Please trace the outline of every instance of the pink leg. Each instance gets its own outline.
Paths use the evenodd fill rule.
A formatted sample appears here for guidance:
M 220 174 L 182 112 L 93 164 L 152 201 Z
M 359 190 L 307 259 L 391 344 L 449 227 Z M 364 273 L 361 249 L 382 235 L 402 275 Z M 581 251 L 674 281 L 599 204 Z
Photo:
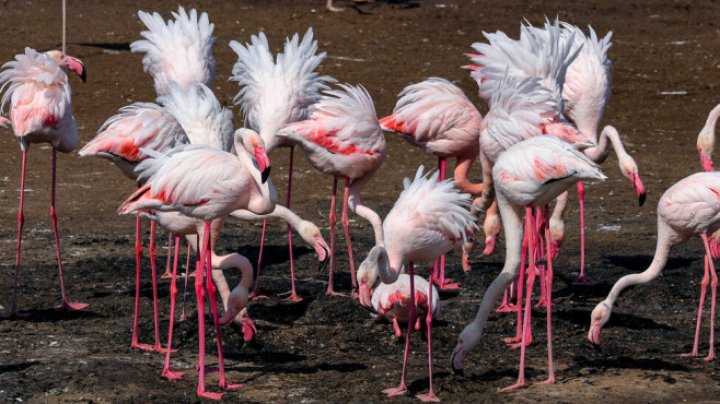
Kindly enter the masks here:
M 73 302 L 69 301 L 66 295 L 64 280 L 64 275 L 58 231 L 55 203 L 56 197 L 56 181 L 57 149 L 53 148 L 52 149 L 51 199 L 50 214 L 52 222 L 56 248 L 56 255 L 58 263 L 62 302 L 60 308 L 73 311 L 86 309 L 89 305 L 85 303 Z
M 166 260 L 166 267 L 165 271 L 161 276 L 162 279 L 168 279 L 172 277 L 171 270 L 171 261 L 173 254 L 173 244 L 174 236 L 172 232 L 168 232 L 168 248 Z
M 435 273 L 435 283 L 439 286 L 440 290 L 446 291 L 453 290 L 457 290 L 460 288 L 460 284 L 455 282 L 451 279 L 445 277 L 445 266 L 446 258 L 444 254 L 436 261 L 436 265 L 438 270 L 434 271 Z M 446 158 L 439 158 L 438 164 L 440 173 L 439 178 L 440 181 L 445 180 L 446 176 Z
M 402 334 L 398 321 L 396 317 L 394 317 L 392 321 L 393 325 L 393 327 L 396 338 L 401 338 Z
M 357 287 L 358 289 L 357 280 L 355 274 L 355 267 L 354 263 L 352 245 L 349 226 L 349 214 L 348 210 L 349 206 L 349 197 L 350 179 L 346 176 L 345 181 L 342 218 L 341 218 L 344 228 L 349 261 L 352 286 L 353 290 L 351 294 L 353 298 L 358 298 Z
M 267 296 L 260 294 L 259 289 L 259 278 L 264 246 L 265 237 L 267 225 L 267 218 L 264 218 L 261 236 L 259 252 L 258 259 L 257 268 L 255 276 L 255 283 L 254 290 L 250 293 L 249 298 L 252 300 L 269 298 Z
M 294 302 L 299 302 L 303 300 L 296 292 L 294 273 L 294 263 L 292 239 L 292 228 L 289 223 L 287 227 L 288 231 L 288 238 L 289 256 L 291 279 L 291 294 L 286 300 Z M 290 147 L 289 160 L 287 204 L 287 208 L 290 209 L 291 201 L 292 178 L 294 147 Z
M 539 384 L 554 384 L 555 382 L 553 357 L 552 330 L 552 283 L 554 274 L 553 269 L 551 250 L 551 238 L 548 226 L 544 226 L 545 242 L 546 248 L 547 265 L 545 273 L 545 282 L 547 303 L 546 306 L 547 338 L 548 366 L 548 378 Z
M 156 352 L 165 352 L 160 343 L 159 320 L 158 295 L 157 287 L 156 254 L 155 242 L 156 228 L 156 222 L 152 219 L 150 227 L 150 236 L 149 251 L 151 267 L 151 271 L 153 300 L 153 314 L 154 328 L 155 344 L 153 348 Z
M 706 232 L 702 236 L 708 259 L 708 265 L 710 269 L 711 281 L 711 299 L 710 328 L 709 351 L 708 355 L 703 359 L 706 361 L 711 361 L 716 359 L 714 344 L 714 327 L 715 309 L 718 280 L 711 253 Z
M 581 181 L 577 185 L 578 189 L 580 217 L 580 234 L 581 248 L 580 255 L 581 253 L 580 264 L 580 275 L 576 283 L 579 284 L 592 285 L 597 283 L 593 280 L 585 275 L 585 229 L 584 198 L 585 194 L 583 182 Z
M 183 299 L 182 309 L 180 319 L 180 321 L 186 321 L 186 305 L 187 289 L 189 274 L 190 264 L 191 248 L 188 242 L 187 249 L 186 268 L 185 273 Z M 179 249 L 179 243 L 176 248 Z M 199 245 L 199 242 L 196 244 Z
M 524 376 L 526 347 L 528 344 L 526 340 L 528 334 L 527 331 L 530 325 L 530 316 L 532 304 L 532 294 L 535 275 L 535 244 L 531 238 L 528 243 L 529 253 L 529 265 L 527 273 L 527 286 L 525 301 L 525 312 L 523 326 L 522 340 L 520 344 L 520 366 L 518 378 L 516 383 L 498 391 L 505 392 L 514 390 L 523 387 L 525 384 Z M 528 207 L 526 210 L 526 220 L 525 229 L 526 237 L 532 234 L 532 208 Z
M 496 309 L 496 312 L 501 313 L 512 312 L 513 310 L 514 309 L 510 307 L 508 300 L 508 290 L 513 286 L 510 286 L 505 290 L 503 295 L 503 299 L 500 306 Z
M 212 260 L 211 253 L 215 247 L 211 244 L 212 240 L 208 238 L 205 248 L 206 253 L 204 257 L 205 261 L 205 267 L 206 285 L 208 292 L 208 297 L 215 330 L 217 345 L 219 373 L 219 382 L 220 386 L 223 390 L 227 389 L 242 388 L 243 384 L 229 384 L 226 379 L 222 346 L 222 335 L 218 319 L 217 300 L 217 290 L 212 279 Z M 207 222 L 205 232 L 210 232 L 209 222 Z M 200 273 L 196 276 L 202 276 Z
M 333 188 L 331 198 L 331 208 L 329 217 L 330 227 L 330 254 L 328 287 L 325 295 L 334 296 L 345 296 L 344 294 L 334 291 L 333 286 L 334 253 L 335 249 L 335 238 L 336 216 L 335 212 L 336 210 L 336 200 L 337 182 L 337 178 L 333 177 Z
M 516 344 L 522 341 L 523 319 L 522 301 L 523 295 L 524 282 L 526 271 L 526 267 L 528 244 L 528 240 L 529 236 L 526 231 L 523 238 L 519 276 L 513 284 L 515 285 L 516 299 L 515 308 L 517 312 L 516 329 L 516 333 L 515 337 L 505 338 L 504 342 L 508 344 Z M 527 222 L 528 218 L 526 216 L 525 221 L 525 228 L 527 231 Z
M 153 351 L 153 346 L 146 344 L 139 344 L 138 339 L 139 312 L 140 304 L 141 272 L 142 254 L 143 252 L 141 240 L 142 235 L 141 226 L 141 220 L 139 214 L 136 218 L 136 239 L 135 243 L 136 263 L 136 286 L 135 303 L 132 338 L 131 343 L 131 348 L 134 348 L 149 351 Z
M 545 217 L 540 207 L 537 207 L 537 216 L 535 232 L 536 236 L 536 241 L 539 247 L 535 250 L 539 260 L 545 258 L 544 236 L 546 227 Z M 544 307 L 548 304 L 547 293 L 547 287 L 545 273 L 546 269 L 545 266 L 538 266 L 540 274 L 539 280 L 540 292 L 540 298 L 534 307 Z
M 695 357 L 699 356 L 698 349 L 699 341 L 699 337 L 702 319 L 702 315 L 706 293 L 708 284 L 710 280 L 709 269 L 709 265 L 710 257 L 705 253 L 704 262 L 704 274 L 701 283 L 701 289 L 697 315 L 696 326 L 694 341 L 692 352 L 688 354 L 683 354 L 679 356 L 686 357 Z
M 407 371 L 409 355 L 410 339 L 415 321 L 416 305 L 414 281 L 414 266 L 412 262 L 408 263 L 410 279 L 410 305 L 408 313 L 408 325 L 405 344 L 405 349 L 403 366 L 400 385 L 395 388 L 389 388 L 382 391 L 389 396 L 404 395 L 407 391 L 407 385 L 406 381 L 407 377 Z
M 198 382 L 197 393 L 198 397 L 214 400 L 222 399 L 223 393 L 213 393 L 205 391 L 205 375 L 206 371 L 205 364 L 205 309 L 204 305 L 205 295 L 205 289 L 203 283 L 205 271 L 205 259 L 210 252 L 207 247 L 209 243 L 210 227 L 210 222 L 206 220 L 204 235 L 202 244 L 198 246 L 198 250 L 202 249 L 200 264 L 197 271 L 195 281 L 195 285 L 197 300 L 199 338 L 199 351 Z
M 21 259 L 21 245 L 24 222 L 24 211 L 25 177 L 27 157 L 27 152 L 25 149 L 22 153 L 21 173 L 20 192 L 20 204 L 17 219 L 17 234 L 16 255 L 14 277 L 14 282 L 13 295 L 11 304 L 11 308 L 9 313 L 9 317 L 15 316 L 17 309 L 18 282 L 19 276 L 19 271 Z
M 179 254 L 180 236 L 176 234 L 175 239 L 175 244 L 174 257 L 171 276 L 170 293 L 170 300 L 171 298 L 167 345 L 165 361 L 162 376 L 170 380 L 179 379 L 183 376 L 183 372 L 175 372 L 170 369 L 170 361 L 172 349 L 172 337 L 174 322 L 176 297 L 178 292 L 177 285 L 176 285 Z
M 429 393 L 417 395 L 418 399 L 424 402 L 438 402 L 440 401 L 434 392 L 433 386 L 432 347 L 432 326 L 433 316 L 432 303 L 433 299 L 432 295 L 433 291 L 432 282 L 429 282 L 430 286 L 428 289 L 428 310 L 426 318 L 427 337 L 428 353 L 429 381 Z M 431 273 L 430 279 L 432 279 L 433 273 Z

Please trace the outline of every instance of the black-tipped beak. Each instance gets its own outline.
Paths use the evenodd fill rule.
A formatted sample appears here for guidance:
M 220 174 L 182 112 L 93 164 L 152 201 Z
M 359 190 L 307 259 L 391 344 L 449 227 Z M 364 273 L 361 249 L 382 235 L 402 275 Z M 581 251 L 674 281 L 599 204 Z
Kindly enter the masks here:
M 455 365 L 455 358 L 456 352 L 453 352 L 452 356 L 451 357 L 451 365 L 453 369 L 454 374 L 465 377 L 464 376 L 464 368 L 456 368 Z
M 261 176 L 262 183 L 266 183 L 269 177 L 271 169 L 271 167 L 267 167 L 266 169 L 262 171 Z
M 638 198 L 640 208 L 641 207 L 644 205 L 646 198 L 646 192 L 645 194 L 644 192 L 640 194 Z
M 85 83 L 87 80 L 87 70 L 83 65 L 83 69 L 82 72 L 80 76 L 81 80 Z

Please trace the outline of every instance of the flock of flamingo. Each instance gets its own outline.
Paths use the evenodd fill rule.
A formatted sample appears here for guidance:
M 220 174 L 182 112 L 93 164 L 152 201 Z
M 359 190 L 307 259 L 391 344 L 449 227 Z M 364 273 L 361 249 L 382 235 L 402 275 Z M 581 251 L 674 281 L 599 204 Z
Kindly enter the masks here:
M 251 37 L 249 43 L 229 42 L 238 57 L 230 77 L 241 87 L 233 101 L 241 109 L 245 127 L 234 130 L 231 111 L 223 107 L 210 89 L 215 73 L 213 25 L 206 14 L 180 7 L 167 22 L 159 13 L 137 13 L 147 29 L 130 50 L 143 53 L 143 68 L 154 80 L 157 100 L 127 105 L 103 124 L 96 137 L 80 150 L 80 155 L 111 159 L 139 188 L 120 205 L 118 213 L 136 215 L 136 288 L 132 348 L 166 353 L 162 376 L 177 380 L 184 375 L 170 368 L 181 234 L 197 254 L 194 283 L 197 300 L 199 337 L 198 397 L 220 399 L 224 393 L 205 390 L 205 298 L 206 294 L 217 341 L 220 389 L 241 387 L 226 380 L 220 327 L 234 321 L 240 323 L 246 340 L 257 332 L 248 312 L 249 300 L 258 296 L 259 268 L 237 253 L 220 256 L 213 251 L 227 217 L 256 220 L 279 217 L 288 222 L 292 302 L 303 299 L 296 293 L 292 247 L 292 228 L 316 250 L 319 260 L 329 259 L 328 295 L 345 296 L 333 287 L 337 190 L 339 179 L 343 188 L 342 216 L 353 287 L 349 294 L 391 321 L 397 337 L 402 334 L 399 322 L 408 324 L 400 385 L 383 391 L 389 396 L 406 394 L 410 337 L 424 315 L 428 343 L 429 391 L 416 397 L 423 401 L 440 401 L 433 390 L 432 323 L 440 308 L 438 289 L 458 289 L 459 285 L 444 276 L 444 254 L 462 245 L 464 269 L 469 270 L 468 259 L 477 230 L 476 215 L 484 212 L 485 254 L 492 253 L 502 227 L 507 246 L 503 270 L 486 290 L 475 318 L 460 334 L 450 362 L 454 370 L 461 373 L 470 351 L 479 343 L 489 314 L 503 298 L 498 310 L 517 315 L 517 332 L 505 342 L 521 350 L 518 381 L 502 392 L 525 386 L 524 368 L 526 347 L 532 343 L 531 318 L 535 280 L 539 280 L 539 305 L 547 309 L 548 383 L 555 382 L 552 343 L 552 301 L 553 259 L 557 258 L 564 233 L 563 218 L 570 188 L 576 184 L 580 196 L 582 225 L 584 182 L 605 180 L 599 166 L 614 148 L 622 174 L 630 180 L 642 206 L 646 193 L 635 162 L 623 148 L 618 131 L 611 126 L 598 130 L 611 90 L 610 33 L 601 38 L 589 26 L 587 34 L 572 24 L 548 21 L 538 27 L 522 22 L 518 40 L 502 32 L 484 33 L 486 42 L 474 43 L 469 69 L 489 110 L 484 117 L 459 88 L 443 78 L 431 78 L 404 88 L 391 115 L 378 119 L 371 96 L 362 85 L 336 84 L 336 79 L 316 72 L 324 59 L 311 30 L 287 39 L 281 52 L 274 55 L 263 32 Z M 3 92 L 1 125 L 12 128 L 23 152 L 13 297 L 8 315 L 16 315 L 21 254 L 26 157 L 31 143 L 49 143 L 52 147 L 52 185 L 50 213 L 54 229 L 63 309 L 84 310 L 89 305 L 70 301 L 66 295 L 55 208 L 56 152 L 72 152 L 80 141 L 73 113 L 67 70 L 86 80 L 83 62 L 59 51 L 38 52 L 28 47 L 4 66 L 0 76 Z M 596 345 L 617 297 L 627 287 L 652 281 L 664 268 L 671 246 L 698 234 L 703 239 L 706 255 L 692 356 L 697 356 L 700 325 L 707 286 L 711 284 L 710 351 L 705 360 L 715 359 L 713 333 L 717 280 L 713 259 L 720 255 L 720 174 L 713 171 L 714 127 L 720 113 L 716 106 L 697 140 L 702 163 L 707 172 L 691 175 L 669 188 L 659 201 L 657 249 L 651 266 L 643 272 L 622 277 L 592 313 L 588 339 Z M 439 159 L 439 170 L 432 173 L 419 166 L 413 178 L 405 178 L 404 189 L 384 220 L 360 199 L 363 188 L 384 163 L 387 147 L 383 131 L 392 132 Z M 297 145 L 315 169 L 333 178 L 329 246 L 317 226 L 291 212 L 293 152 Z M 139 343 L 138 332 L 142 241 L 141 218 L 149 218 L 155 330 L 153 345 Z M 171 278 L 169 331 L 165 348 L 160 343 L 154 239 L 157 225 L 168 230 L 172 268 L 161 276 Z M 349 222 L 350 210 L 372 224 L 375 244 L 355 272 Z M 290 150 L 286 206 L 279 205 L 270 173 L 272 152 L 280 146 Z M 230 267 L 241 270 L 241 282 L 231 290 L 222 272 Z M 483 183 L 472 183 L 468 174 L 477 157 L 482 165 Z M 429 282 L 414 273 L 415 263 L 431 263 Z M 452 179 L 444 179 L 447 158 L 458 160 Z M 223 304 L 222 314 L 217 310 L 217 292 Z M 579 281 L 590 282 L 583 268 Z M 581 262 L 584 267 L 584 238 L 581 245 Z M 557 200 L 552 214 L 547 205 Z

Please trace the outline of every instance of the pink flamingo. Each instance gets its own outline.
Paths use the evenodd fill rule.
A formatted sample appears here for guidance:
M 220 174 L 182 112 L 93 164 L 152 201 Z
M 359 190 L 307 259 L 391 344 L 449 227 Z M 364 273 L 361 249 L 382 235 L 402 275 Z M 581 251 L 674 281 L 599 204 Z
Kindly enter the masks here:
M 455 157 L 456 162 L 454 176 L 455 182 L 461 191 L 475 195 L 482 193 L 483 184 L 473 184 L 468 177 L 471 167 L 479 153 L 479 135 L 481 128 L 482 116 L 472 103 L 458 87 L 443 78 L 429 78 L 424 81 L 407 86 L 400 94 L 392 115 L 380 119 L 380 124 L 383 130 L 392 131 L 402 136 L 405 140 L 418 147 L 426 153 L 437 156 L 441 180 L 445 179 L 446 159 Z M 445 257 L 441 256 L 439 265 L 439 279 L 435 280 L 443 290 L 458 289 L 459 285 L 445 278 Z M 492 241 L 486 241 L 486 245 L 491 245 Z
M 406 274 L 400 274 L 398 280 L 391 284 L 380 283 L 371 291 L 372 299 L 361 303 L 367 306 L 371 306 L 377 313 L 377 319 L 384 318 L 392 322 L 395 335 L 398 340 L 402 335 L 399 322 L 407 323 L 409 318 L 410 302 L 411 298 L 410 291 L 410 277 Z M 416 313 L 417 319 L 414 330 L 419 330 L 420 324 L 420 319 L 436 318 L 440 313 L 440 301 L 438 292 L 433 284 L 433 292 L 429 291 L 430 283 L 420 276 L 415 275 L 414 280 Z M 361 287 L 367 287 L 368 283 L 363 274 L 362 266 L 358 271 L 358 282 Z M 427 314 L 432 306 L 432 315 Z M 369 294 L 364 294 L 365 298 L 369 298 Z M 429 296 L 433 296 L 430 302 Z
M 390 388 L 382 391 L 390 396 L 405 394 L 407 390 L 407 371 L 410 337 L 415 324 L 416 304 L 414 262 L 433 262 L 438 258 L 460 244 L 465 240 L 468 228 L 472 231 L 476 228 L 474 216 L 469 212 L 471 195 L 460 193 L 451 180 L 438 181 L 439 173 L 435 173 L 430 177 L 423 174 L 423 167 L 420 166 L 413 181 L 405 178 L 404 189 L 393 207 L 386 217 L 382 227 L 385 242 L 372 248 L 358 271 L 358 281 L 361 282 L 360 297 L 361 302 L 368 302 L 370 288 L 376 284 L 379 276 L 382 283 L 392 285 L 397 282 L 405 264 L 409 266 L 410 301 L 403 367 L 400 384 L 397 388 Z M 428 310 L 426 320 L 427 330 L 429 378 L 429 393 L 416 396 L 423 401 L 439 401 L 433 390 L 431 336 L 433 310 Z M 434 302 L 433 288 L 428 288 L 427 301 Z
M 712 109 L 708 116 L 705 124 L 698 136 L 697 141 L 697 149 L 700 156 L 701 164 L 705 171 L 714 171 L 714 165 L 712 159 L 712 155 L 714 151 L 715 139 L 715 127 L 720 116 L 720 104 Z
M 529 264 L 527 279 L 522 337 L 520 345 L 520 369 L 517 383 L 502 390 L 507 391 L 524 386 L 524 368 L 526 341 L 529 333 L 532 292 L 535 275 L 537 239 L 542 234 L 533 234 L 535 230 L 533 214 L 533 207 L 544 206 L 581 179 L 605 180 L 604 176 L 597 165 L 569 144 L 548 136 L 532 137 L 513 146 L 499 156 L 493 168 L 493 174 L 499 209 L 503 219 L 506 238 L 506 260 L 503 270 L 487 289 L 475 319 L 461 333 L 451 359 L 452 366 L 458 372 L 462 371 L 466 354 L 478 343 L 488 316 L 501 294 L 518 275 L 518 268 L 521 264 L 523 233 L 527 241 Z M 554 383 L 554 374 L 552 346 L 551 303 L 546 306 L 547 312 L 548 368 L 549 378 L 543 383 Z M 552 296 L 552 256 L 547 256 L 546 294 L 549 303 Z M 522 227 L 521 216 L 522 207 L 526 207 L 525 231 Z M 520 291 L 518 306 L 522 303 L 522 295 Z
M 270 162 L 256 136 L 243 136 L 247 131 L 240 130 L 235 133 L 234 141 L 238 156 L 201 145 L 179 146 L 167 155 L 150 152 L 154 158 L 148 159 L 139 165 L 140 179 L 146 179 L 146 184 L 121 205 L 119 213 L 124 214 L 148 210 L 173 211 L 204 221 L 201 260 L 195 282 L 198 305 L 199 341 L 199 379 L 197 393 L 200 398 L 220 399 L 223 393 L 213 393 L 205 391 L 205 313 L 204 306 L 205 294 L 202 277 L 207 277 L 207 286 L 218 346 L 221 389 L 236 388 L 242 386 L 229 384 L 225 377 L 221 336 L 216 304 L 216 289 L 211 278 L 211 226 L 213 221 L 223 219 L 236 209 L 246 209 L 258 214 L 265 214 L 274 210 L 274 186 L 268 181 Z M 250 281 L 243 279 L 246 291 Z M 229 318 L 223 316 L 223 321 L 232 320 L 233 316 Z M 251 149 L 256 158 L 252 160 Z
M 386 142 L 378 122 L 372 99 L 364 87 L 342 84 L 339 90 L 327 91 L 319 101 L 311 106 L 309 119 L 290 124 L 276 134 L 280 138 L 299 145 L 303 150 L 311 165 L 325 174 L 333 176 L 333 190 L 331 195 L 330 228 L 330 256 L 327 295 L 342 295 L 334 291 L 333 280 L 336 215 L 335 217 L 337 183 L 339 178 L 345 178 L 342 220 L 344 227 L 353 287 L 356 291 L 357 286 L 350 234 L 348 208 L 358 215 L 369 221 L 374 231 L 376 245 L 383 245 L 382 222 L 378 214 L 361 203 L 360 193 L 384 161 L 386 153 Z
M 671 247 L 695 236 L 700 236 L 705 247 L 704 275 L 702 281 L 693 349 L 689 356 L 698 357 L 698 346 L 703 307 L 708 284 L 711 285 L 711 301 L 709 353 L 704 360 L 709 361 L 716 358 L 714 347 L 714 325 L 716 294 L 718 280 L 713 262 L 713 256 L 708 239 L 708 234 L 717 230 L 720 226 L 720 173 L 716 172 L 695 173 L 681 180 L 668 189 L 661 197 L 657 207 L 658 223 L 658 232 L 656 249 L 652 264 L 643 272 L 624 276 L 617 281 L 606 298 L 593 309 L 591 316 L 591 322 L 588 338 L 592 344 L 599 344 L 602 327 L 608 322 L 615 301 L 623 290 L 634 285 L 649 283 L 658 277 L 666 264 Z
M 317 42 L 313 37 L 313 31 L 310 27 L 301 41 L 298 34 L 286 40 L 283 52 L 274 60 L 264 33 L 252 36 L 250 43 L 243 45 L 236 41 L 230 41 L 229 46 L 238 54 L 238 59 L 233 67 L 231 79 L 238 82 L 242 87 L 234 99 L 235 104 L 241 106 L 246 124 L 258 132 L 264 140 L 269 154 L 277 147 L 290 147 L 288 177 L 287 208 L 291 208 L 291 195 L 294 147 L 275 134 L 285 124 L 306 119 L 308 107 L 320 99 L 320 91 L 328 89 L 327 83 L 336 81 L 328 76 L 321 76 L 315 71 L 327 54 L 323 53 L 317 54 Z M 288 243 L 290 262 L 291 284 L 291 292 L 288 300 L 298 302 L 302 300 L 295 289 L 294 266 L 291 225 L 288 225 Z M 258 272 L 260 267 L 267 222 L 265 218 L 263 228 L 258 265 Z M 254 296 L 261 297 L 256 289 Z
M 54 233 L 59 273 L 62 302 L 61 307 L 68 310 L 82 310 L 89 306 L 84 303 L 72 302 L 67 298 L 64 282 L 64 275 L 58 231 L 56 210 L 55 206 L 57 151 L 67 153 L 73 150 L 78 142 L 78 129 L 72 114 L 71 89 L 64 69 L 74 72 L 85 82 L 86 71 L 82 62 L 78 59 L 56 50 L 40 53 L 26 46 L 24 53 L 15 55 L 15 60 L 5 63 L 0 74 L 0 91 L 4 91 L 2 99 L 2 112 L 4 113 L 6 104 L 10 104 L 9 119 L 0 116 L 0 125 L 6 127 L 11 124 L 14 133 L 19 142 L 22 153 L 22 162 L 20 192 L 20 203 L 17 222 L 17 242 L 12 301 L 9 313 L 10 318 L 17 313 L 18 282 L 21 257 L 21 247 L 24 213 L 25 176 L 28 150 L 31 143 L 48 143 L 52 146 L 50 213 Z

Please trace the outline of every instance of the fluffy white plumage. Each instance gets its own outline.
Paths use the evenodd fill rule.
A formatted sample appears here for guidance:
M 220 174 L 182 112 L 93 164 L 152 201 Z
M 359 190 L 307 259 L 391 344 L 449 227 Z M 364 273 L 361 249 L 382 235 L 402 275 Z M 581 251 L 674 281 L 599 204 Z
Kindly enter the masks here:
M 392 115 L 381 120 L 381 124 L 385 130 L 395 130 L 411 143 L 421 148 L 427 153 L 454 156 L 467 153 L 468 144 L 478 143 L 479 135 L 475 129 L 480 126 L 482 116 L 472 103 L 458 87 L 443 78 L 431 77 L 421 82 L 405 87 L 400 94 Z M 469 142 L 458 142 L 457 138 L 467 138 Z M 477 150 L 473 153 L 477 156 Z
M 658 216 L 682 237 L 687 238 L 700 234 L 705 231 L 712 233 L 720 227 L 720 172 L 714 171 L 697 173 L 680 180 L 666 191 L 662 196 L 658 204 Z
M 275 136 L 275 132 L 285 124 L 307 118 L 308 107 L 320 98 L 320 91 L 328 89 L 327 84 L 336 81 L 328 76 L 321 76 L 315 70 L 325 57 L 325 53 L 317 53 L 317 41 L 313 39 L 313 31 L 311 27 L 300 41 L 298 33 L 286 40 L 283 52 L 277 55 L 277 60 L 273 61 L 273 56 L 264 33 L 252 36 L 250 43 L 243 45 L 236 41 L 230 41 L 229 45 L 238 54 L 238 60 L 233 67 L 231 80 L 237 81 L 241 88 L 234 100 L 235 104 L 240 105 L 247 125 L 258 132 L 262 137 L 269 153 L 282 143 Z
M 198 145 L 208 145 L 219 150 L 231 152 L 233 147 L 233 133 L 232 112 L 221 106 L 211 89 L 201 82 L 190 83 L 186 91 L 174 83 L 170 83 L 168 94 L 158 98 L 158 102 L 163 105 L 166 111 L 175 118 L 186 134 L 190 143 Z
M 144 70 L 152 75 L 158 96 L 166 94 L 170 91 L 169 82 L 175 82 L 185 90 L 192 82 L 199 82 L 210 85 L 215 75 L 215 60 L 211 50 L 215 39 L 213 35 L 214 24 L 210 23 L 207 13 L 203 12 L 198 16 L 198 11 L 192 8 L 188 14 L 181 5 L 176 12 L 172 13 L 174 20 L 165 21 L 160 14 L 156 12 L 152 14 L 142 11 L 138 11 L 138 16 L 148 29 L 140 34 L 146 39 L 136 41 L 130 44 L 131 51 L 145 53 L 143 60 Z
M 551 136 L 537 136 L 516 144 L 500 155 L 493 168 L 492 174 L 497 192 L 517 206 L 542 206 L 547 204 L 574 183 L 581 180 L 602 180 L 606 179 L 599 167 L 587 157 L 567 143 Z
M 57 62 L 44 53 L 40 53 L 26 46 L 24 53 L 17 54 L 14 60 L 3 64 L 0 74 L 0 92 L 4 92 L 1 101 L 0 113 L 6 114 L 6 105 L 10 103 L 10 119 L 13 124 L 13 130 L 19 141 L 22 149 L 26 150 L 28 143 L 49 142 L 60 151 L 68 152 L 74 149 L 79 139 L 76 123 L 72 115 L 71 91 L 67 75 Z

